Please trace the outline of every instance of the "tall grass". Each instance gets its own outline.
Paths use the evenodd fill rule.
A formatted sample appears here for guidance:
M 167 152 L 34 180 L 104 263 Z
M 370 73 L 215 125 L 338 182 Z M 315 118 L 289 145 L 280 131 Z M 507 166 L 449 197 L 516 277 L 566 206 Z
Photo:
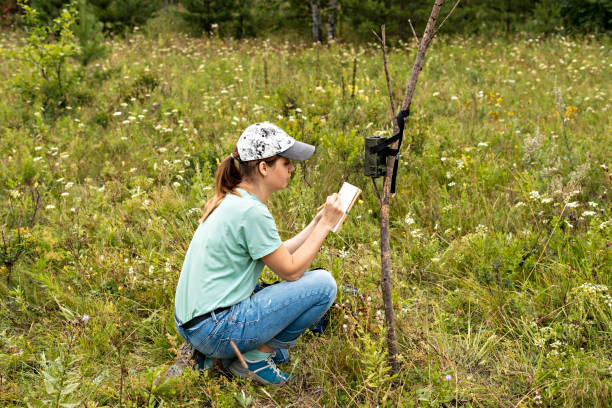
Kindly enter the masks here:
M 234 406 L 238 404 L 261 406 L 609 406 L 612 400 L 611 197 L 612 128 L 611 124 L 612 62 L 609 37 L 439 38 L 431 49 L 416 92 L 391 210 L 393 278 L 401 355 L 399 373 L 393 377 L 386 366 L 383 313 L 379 287 L 378 206 L 370 181 L 361 175 L 363 136 L 389 135 L 392 129 L 379 51 L 375 46 L 295 44 L 281 41 L 198 39 L 167 33 L 152 35 L 145 29 L 124 39 L 108 40 L 109 58 L 84 69 L 80 88 L 92 98 L 76 99 L 55 119 L 13 93 L 10 80 L 22 63 L 3 58 L 0 109 L 0 134 L 3 249 L 13 248 L 17 232 L 30 242 L 5 283 L 6 265 L 0 278 L 0 402 L 15 407 L 56 396 L 41 384 L 70 378 L 69 401 L 91 406 Z M 313 265 L 331 270 L 339 284 L 357 288 L 359 293 L 340 291 L 328 328 L 322 336 L 306 335 L 298 344 L 287 367 L 296 380 L 286 388 L 262 388 L 248 381 L 229 379 L 218 373 L 188 373 L 177 380 L 165 381 L 162 375 L 180 342 L 173 323 L 173 296 L 183 257 L 199 218 L 199 209 L 211 195 L 216 164 L 230 152 L 238 136 L 249 123 L 266 120 L 275 122 L 297 138 L 317 145 L 317 154 L 297 169 L 289 188 L 273 196 L 268 204 L 285 239 L 308 223 L 316 207 L 346 179 L 365 191 L 339 234 L 330 237 Z M 411 45 L 401 45 L 388 52 L 395 99 L 400 101 L 416 51 Z M 39 214 L 31 227 L 25 221 L 34 204 L 30 190 L 40 191 Z M 19 47 L 21 33 L 3 32 L 0 47 Z

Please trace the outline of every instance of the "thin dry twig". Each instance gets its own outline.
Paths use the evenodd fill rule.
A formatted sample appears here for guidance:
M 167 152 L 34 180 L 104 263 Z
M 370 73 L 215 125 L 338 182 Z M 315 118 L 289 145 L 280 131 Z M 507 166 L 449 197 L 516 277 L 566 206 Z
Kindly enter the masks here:
M 420 48 L 420 43 L 417 35 L 413 25 L 410 19 L 408 21 L 410 26 L 415 40 L 418 48 L 419 46 Z
M 248 370 L 248 367 L 241 352 L 240 352 L 235 343 L 231 340 L 229 342 L 231 346 L 236 354 L 241 364 L 244 368 Z
M 440 24 L 435 30 L 434 35 L 440 30 L 447 20 L 453 13 L 459 4 L 461 0 L 457 0 L 456 2 L 450 11 Z
M 382 55 L 385 74 L 386 82 L 390 103 L 391 112 L 394 119 L 395 117 L 395 109 L 391 87 L 387 61 L 386 54 L 386 39 L 385 26 L 384 23 L 381 27 L 381 33 L 382 37 L 378 35 L 378 33 L 373 30 L 372 31 L 379 41 L 381 45 Z

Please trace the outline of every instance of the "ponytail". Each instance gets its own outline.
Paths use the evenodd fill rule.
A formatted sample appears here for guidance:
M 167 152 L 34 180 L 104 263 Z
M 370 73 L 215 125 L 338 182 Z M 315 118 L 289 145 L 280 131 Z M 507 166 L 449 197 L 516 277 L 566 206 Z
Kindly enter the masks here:
M 234 148 L 233 152 L 221 162 L 216 172 L 215 193 L 213 197 L 209 199 L 202 209 L 203 214 L 199 221 L 202 224 L 206 219 L 220 204 L 228 193 L 239 195 L 235 188 L 244 180 L 252 177 L 256 170 L 259 163 L 263 161 L 271 166 L 280 156 L 274 156 L 269 158 L 244 162 L 240 158 L 237 148 Z
M 199 221 L 201 223 L 216 209 L 228 193 L 236 193 L 235 188 L 242 180 L 242 174 L 239 167 L 234 162 L 234 158 L 238 159 L 239 156 L 236 147 L 231 155 L 225 158 L 220 164 L 216 172 L 215 195 L 210 199 L 209 199 L 203 209 L 203 215 Z

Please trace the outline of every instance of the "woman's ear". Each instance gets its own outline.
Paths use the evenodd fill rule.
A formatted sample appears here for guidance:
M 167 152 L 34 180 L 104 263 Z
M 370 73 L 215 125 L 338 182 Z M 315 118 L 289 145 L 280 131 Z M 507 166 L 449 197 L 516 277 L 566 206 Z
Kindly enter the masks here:
M 268 171 L 268 166 L 266 162 L 264 161 L 260 161 L 262 162 L 258 163 L 258 168 L 259 172 L 262 176 L 266 176 Z

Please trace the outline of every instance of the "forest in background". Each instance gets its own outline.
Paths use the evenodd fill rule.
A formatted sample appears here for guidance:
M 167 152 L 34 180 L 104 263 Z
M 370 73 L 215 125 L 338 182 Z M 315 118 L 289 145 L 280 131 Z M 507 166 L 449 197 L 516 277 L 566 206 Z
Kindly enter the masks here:
M 408 41 L 412 38 L 412 32 L 408 23 L 409 18 L 418 32 L 423 32 L 433 2 L 426 0 L 314 0 L 309 1 L 291 0 L 187 0 L 183 1 L 163 0 L 76 0 L 82 11 L 93 24 L 99 22 L 106 33 L 124 33 L 136 26 L 141 25 L 161 11 L 171 11 L 182 18 L 175 20 L 177 30 L 182 30 L 194 35 L 213 33 L 226 37 L 243 38 L 276 35 L 290 36 L 304 40 L 325 41 L 330 38 L 354 41 L 372 40 L 371 29 L 386 23 L 389 41 L 395 42 L 399 40 Z M 537 34 L 577 34 L 609 32 L 612 28 L 612 0 L 463 0 L 453 15 L 453 24 L 445 28 L 446 34 L 478 34 L 482 35 L 509 34 L 525 31 Z M 64 0 L 31 0 L 30 5 L 41 13 L 42 18 L 47 21 L 58 16 L 61 9 L 71 3 Z M 5 25 L 19 22 L 21 18 L 17 0 L 3 0 L 0 4 Z M 443 5 L 442 16 L 452 8 L 454 0 Z

